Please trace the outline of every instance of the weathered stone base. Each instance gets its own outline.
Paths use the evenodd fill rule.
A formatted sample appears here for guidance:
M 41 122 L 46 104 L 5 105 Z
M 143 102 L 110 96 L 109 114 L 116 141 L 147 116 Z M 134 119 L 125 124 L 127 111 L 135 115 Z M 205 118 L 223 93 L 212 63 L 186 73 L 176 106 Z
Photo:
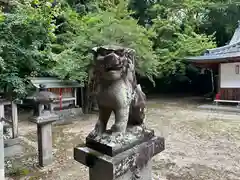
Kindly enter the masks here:
M 63 120 L 71 118 L 75 118 L 83 114 L 82 109 L 83 108 L 72 108 L 68 109 L 64 109 L 60 111 L 53 111 L 59 116 L 59 120 Z M 56 122 L 57 124 L 57 121 Z
M 4 146 L 5 148 L 8 147 L 20 144 L 20 139 L 19 138 L 15 138 L 13 139 L 5 139 L 4 142 Z
M 107 180 L 152 180 L 151 175 L 151 158 L 155 155 L 159 153 L 164 150 L 164 139 L 159 137 L 154 137 L 149 140 L 133 147 L 112 157 L 97 151 L 85 146 L 79 146 L 74 149 L 74 159 L 79 162 L 89 167 L 89 174 L 90 180 L 98 180 L 102 179 Z
M 22 145 L 18 144 L 14 145 L 7 147 L 4 148 L 4 154 L 5 158 L 11 158 L 15 156 L 19 156 L 23 154 L 24 152 L 24 147 Z
M 92 149 L 93 149 L 110 156 L 115 156 L 115 155 L 125 151 L 133 147 L 149 140 L 154 137 L 154 131 L 148 129 L 144 126 L 134 126 L 132 127 L 128 127 L 125 134 L 118 133 L 114 133 L 109 130 L 101 135 L 94 136 L 91 132 L 86 139 L 86 146 Z
M 153 180 L 152 177 L 152 160 L 149 160 L 147 164 L 140 170 L 136 173 L 134 173 L 130 170 L 129 170 L 124 174 L 116 179 L 117 180 Z

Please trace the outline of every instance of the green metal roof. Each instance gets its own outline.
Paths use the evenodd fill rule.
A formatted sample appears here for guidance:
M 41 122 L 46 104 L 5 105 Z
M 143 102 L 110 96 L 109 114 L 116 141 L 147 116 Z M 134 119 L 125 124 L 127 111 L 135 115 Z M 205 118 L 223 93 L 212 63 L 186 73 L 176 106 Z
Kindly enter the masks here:
M 73 88 L 82 87 L 81 84 L 76 81 L 66 80 L 62 80 L 57 78 L 47 77 L 36 77 L 32 78 L 29 78 L 30 82 L 31 80 L 32 85 L 36 87 L 36 88 L 40 88 L 39 85 L 42 84 L 46 85 L 46 88 Z

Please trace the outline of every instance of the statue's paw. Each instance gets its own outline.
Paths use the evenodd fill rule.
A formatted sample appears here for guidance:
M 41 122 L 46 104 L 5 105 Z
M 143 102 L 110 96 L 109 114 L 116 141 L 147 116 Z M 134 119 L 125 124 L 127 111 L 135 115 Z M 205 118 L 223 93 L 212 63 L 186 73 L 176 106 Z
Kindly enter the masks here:
M 125 132 L 125 128 L 123 128 L 120 126 L 118 126 L 114 124 L 111 128 L 111 132 L 114 134 L 124 134 Z
M 91 138 L 93 138 L 93 139 L 97 137 L 97 136 L 101 136 L 103 134 L 98 131 L 100 130 L 95 129 L 91 131 L 88 136 Z
M 89 135 L 91 138 L 102 137 L 103 133 L 104 135 L 105 129 L 103 128 L 98 124 L 97 124 L 94 129 L 93 131 L 92 129 L 92 131 Z

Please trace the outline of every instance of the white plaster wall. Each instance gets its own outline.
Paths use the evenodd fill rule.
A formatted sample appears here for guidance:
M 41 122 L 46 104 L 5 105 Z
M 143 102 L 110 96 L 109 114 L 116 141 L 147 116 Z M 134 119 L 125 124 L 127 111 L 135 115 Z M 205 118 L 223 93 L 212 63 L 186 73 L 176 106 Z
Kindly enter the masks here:
M 220 65 L 220 87 L 223 88 L 240 88 L 240 62 L 236 62 L 238 63 L 225 63 Z M 239 74 L 236 74 L 235 67 L 236 69 L 236 65 L 239 65 Z

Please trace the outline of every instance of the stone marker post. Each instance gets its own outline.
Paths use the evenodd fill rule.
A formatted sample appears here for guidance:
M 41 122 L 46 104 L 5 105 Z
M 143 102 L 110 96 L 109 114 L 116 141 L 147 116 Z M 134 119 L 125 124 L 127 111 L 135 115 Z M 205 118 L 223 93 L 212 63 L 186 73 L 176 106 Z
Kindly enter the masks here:
M 5 176 L 4 173 L 5 173 L 4 170 L 4 145 L 3 130 L 3 123 L 0 119 L 0 180 L 4 180 L 5 179 L 4 176 Z
M 52 116 L 46 117 L 44 120 L 44 117 L 40 117 L 36 118 L 33 120 L 31 121 L 37 124 L 37 128 L 38 146 L 38 151 L 39 165 L 42 167 L 46 166 L 52 163 L 53 158 L 52 151 L 52 123 L 57 120 L 58 116 L 54 116 L 50 115 Z
M 13 138 L 17 138 L 18 136 L 18 112 L 17 105 L 13 100 L 12 102 L 12 130 Z
M 0 102 L 0 118 L 5 118 L 4 108 L 4 104 Z
M 152 166 L 152 157 L 164 150 L 164 138 L 155 136 L 154 131 L 146 128 L 144 124 L 145 116 L 145 111 L 146 96 L 142 91 L 140 85 L 136 83 L 136 79 L 134 67 L 134 51 L 127 48 L 108 46 L 103 46 L 101 47 L 93 48 L 95 60 L 94 69 L 96 73 L 94 77 L 97 84 L 97 99 L 99 110 L 99 117 L 94 129 L 86 138 L 86 143 L 75 148 L 74 149 L 74 159 L 79 162 L 89 167 L 89 176 L 90 180 L 152 180 L 151 172 Z M 115 115 L 115 122 L 111 129 L 106 129 L 110 116 L 113 111 Z
M 38 105 L 38 109 L 36 115 L 37 116 L 30 120 L 37 124 L 38 147 L 38 151 L 39 165 L 42 167 L 46 166 L 51 164 L 53 160 L 52 143 L 52 123 L 60 118 L 59 117 L 59 116 L 49 110 L 44 110 L 44 105 L 49 105 L 55 98 L 55 97 L 52 93 L 47 91 L 42 87 L 40 92 L 39 93 L 35 95 L 34 99 L 36 104 Z

